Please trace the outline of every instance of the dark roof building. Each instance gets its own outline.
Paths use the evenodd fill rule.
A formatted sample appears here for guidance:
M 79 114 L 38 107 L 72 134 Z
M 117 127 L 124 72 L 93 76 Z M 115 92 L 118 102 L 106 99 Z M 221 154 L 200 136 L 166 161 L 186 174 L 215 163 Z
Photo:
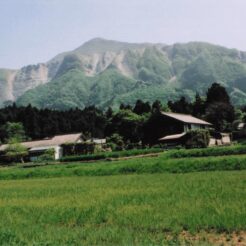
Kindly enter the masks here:
M 178 121 L 180 121 L 186 124 L 200 125 L 203 126 L 211 126 L 212 124 L 203 120 L 197 118 L 191 115 L 183 114 L 168 112 L 161 112 L 162 115 L 172 118 Z
M 201 119 L 195 117 L 191 115 L 182 114 L 169 112 L 160 112 L 153 116 L 149 124 L 145 129 L 145 137 L 144 142 L 153 145 L 161 142 L 164 143 L 170 143 L 174 144 L 178 143 L 179 144 L 181 140 L 185 137 L 186 133 L 190 130 L 202 129 L 206 129 L 212 127 L 212 124 Z
M 169 112 L 161 112 L 162 117 L 164 118 L 166 122 L 168 122 L 164 127 L 166 130 L 166 134 L 158 139 L 159 141 L 164 142 L 169 142 L 174 143 L 180 140 L 182 140 L 188 131 L 190 130 L 205 129 L 210 127 L 213 125 L 210 123 L 195 117 L 191 115 L 182 114 Z M 168 128 L 170 132 L 168 135 Z

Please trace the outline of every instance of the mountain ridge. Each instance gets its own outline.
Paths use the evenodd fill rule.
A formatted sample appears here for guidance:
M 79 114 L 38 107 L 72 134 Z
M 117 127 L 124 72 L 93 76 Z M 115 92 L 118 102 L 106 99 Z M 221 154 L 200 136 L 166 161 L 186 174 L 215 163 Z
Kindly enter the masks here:
M 48 101 L 47 107 L 60 109 L 72 107 L 83 107 L 92 104 L 99 106 L 105 105 L 118 107 L 121 102 L 134 104 L 133 100 L 141 99 L 153 101 L 155 98 L 165 102 L 170 98 L 177 97 L 182 94 L 191 99 L 197 91 L 203 95 L 209 86 L 216 81 L 224 85 L 232 96 L 233 103 L 242 105 L 246 102 L 246 52 L 228 48 L 204 42 L 177 43 L 172 45 L 144 43 L 130 43 L 96 38 L 86 42 L 82 45 L 71 51 L 61 53 L 45 63 L 25 66 L 19 70 L 0 69 L 0 104 L 10 100 L 15 101 L 20 105 L 31 103 L 38 107 L 45 107 L 42 102 L 36 103 L 35 97 L 40 98 L 39 92 L 42 91 L 44 100 Z M 69 104 L 62 103 L 62 98 L 68 99 L 66 93 L 70 95 Z M 53 94 L 48 99 L 45 94 L 53 87 Z M 69 90 L 73 91 L 73 87 L 77 88 L 80 83 L 78 93 L 70 94 Z M 51 101 L 57 101 L 57 94 L 60 94 L 60 105 Z M 78 103 L 81 93 L 81 99 L 82 103 Z M 104 91 L 110 91 L 110 95 Z M 68 91 L 63 91 L 66 87 Z M 65 83 L 63 76 L 66 78 Z

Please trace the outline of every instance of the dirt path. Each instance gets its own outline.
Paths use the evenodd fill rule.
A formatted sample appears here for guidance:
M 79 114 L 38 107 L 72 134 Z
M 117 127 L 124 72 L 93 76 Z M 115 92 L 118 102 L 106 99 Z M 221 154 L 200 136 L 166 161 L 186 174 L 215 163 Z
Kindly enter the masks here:
M 212 232 L 202 231 L 198 233 L 192 234 L 186 231 L 182 231 L 178 236 L 178 240 L 186 245 L 185 243 L 189 242 L 190 244 L 188 245 L 201 245 L 203 242 L 206 246 L 208 242 L 208 245 L 223 246 L 246 246 L 246 231 L 241 231 L 229 233 L 223 232 L 225 233 L 220 233 Z M 170 236 L 166 236 L 168 240 L 172 240 L 174 236 L 170 234 Z
M 121 160 L 125 160 L 137 158 L 150 157 L 158 157 L 162 152 L 158 153 L 147 154 L 139 155 L 125 157 L 113 158 L 108 158 L 105 160 L 114 161 Z

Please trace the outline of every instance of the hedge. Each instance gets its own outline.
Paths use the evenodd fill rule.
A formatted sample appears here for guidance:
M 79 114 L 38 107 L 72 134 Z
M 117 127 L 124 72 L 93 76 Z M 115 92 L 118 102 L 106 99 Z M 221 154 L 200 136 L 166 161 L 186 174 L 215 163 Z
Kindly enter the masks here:
M 187 150 L 187 149 L 176 150 L 172 150 L 166 153 L 165 156 L 169 158 L 178 158 L 197 157 L 215 156 L 234 155 L 246 154 L 246 146 L 244 145 L 234 145 L 234 146 L 214 147 L 198 149 L 191 149 Z
M 106 152 L 102 153 L 85 155 L 67 156 L 61 158 L 60 160 L 61 162 L 78 161 L 100 160 L 111 158 L 116 158 L 133 156 L 147 154 L 154 153 L 158 153 L 164 151 L 160 148 L 150 148 L 148 149 L 138 149 L 128 150 L 113 152 Z

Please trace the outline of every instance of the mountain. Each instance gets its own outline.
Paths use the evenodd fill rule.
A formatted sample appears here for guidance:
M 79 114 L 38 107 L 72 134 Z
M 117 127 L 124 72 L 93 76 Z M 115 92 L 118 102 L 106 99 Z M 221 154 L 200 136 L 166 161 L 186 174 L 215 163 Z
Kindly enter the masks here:
M 172 45 L 144 43 L 127 43 L 95 38 L 85 43 L 73 51 L 61 53 L 46 63 L 27 66 L 17 70 L 0 69 L 0 103 L 4 104 L 9 101 L 16 101 L 18 105 L 26 105 L 30 103 L 35 106 L 43 108 L 66 109 L 73 107 L 83 107 L 94 104 L 102 108 L 109 106 L 117 107 L 122 103 L 128 103 L 132 104 L 138 99 L 153 101 L 158 99 L 163 102 L 176 99 L 183 95 L 192 100 L 196 92 L 205 95 L 207 88 L 214 82 L 218 82 L 225 86 L 234 104 L 241 105 L 246 103 L 246 52 L 201 42 L 192 42 L 184 44 L 176 44 Z

